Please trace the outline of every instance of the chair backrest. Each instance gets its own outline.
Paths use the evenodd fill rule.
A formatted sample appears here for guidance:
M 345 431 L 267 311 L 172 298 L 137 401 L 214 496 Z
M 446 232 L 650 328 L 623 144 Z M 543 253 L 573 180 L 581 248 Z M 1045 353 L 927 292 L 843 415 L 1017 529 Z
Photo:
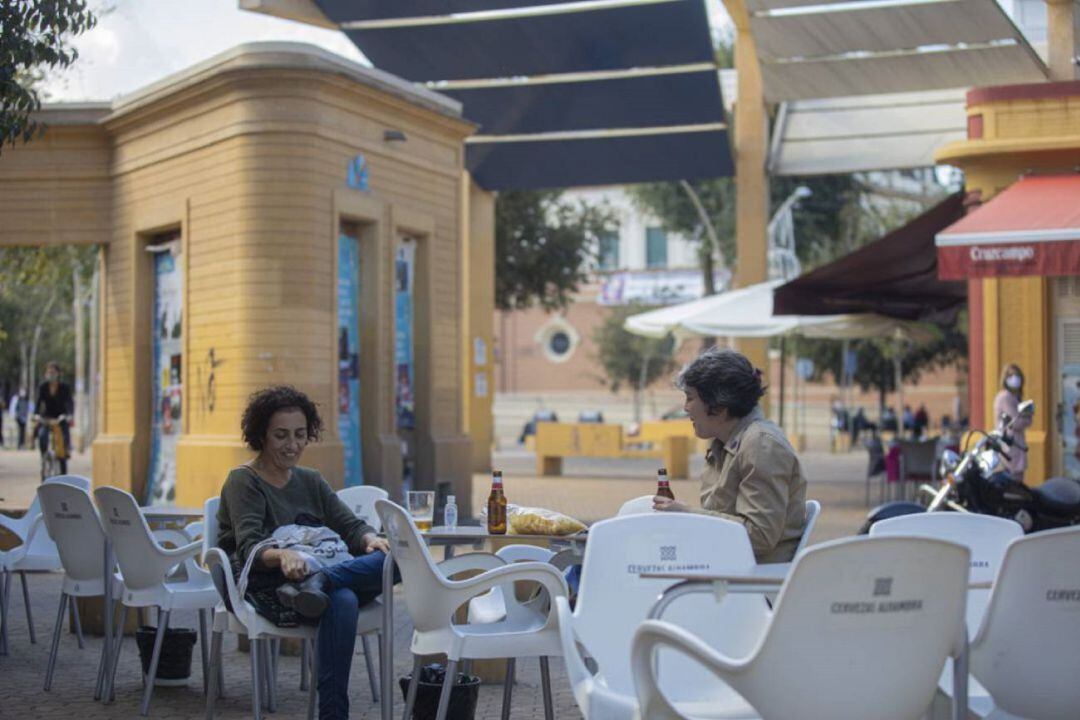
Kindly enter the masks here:
M 100 487 L 93 492 L 101 511 L 102 523 L 106 533 L 112 541 L 117 561 L 124 579 L 124 586 L 133 590 L 145 589 L 160 584 L 164 580 L 162 554 L 144 517 L 134 497 L 125 491 L 112 487 Z
M 797 559 L 779 596 L 771 626 L 745 672 L 727 678 L 732 687 L 751 702 L 761 717 L 843 720 L 850 719 L 903 720 L 922 716 L 931 702 L 947 656 L 958 647 L 963 620 L 970 556 L 967 547 L 941 540 L 911 537 L 856 537 L 814 545 Z
M 525 562 L 549 562 L 555 553 L 550 549 L 532 545 L 520 544 L 514 545 L 507 545 L 498 550 L 495 554 L 508 563 Z
M 653 513 L 653 501 L 654 495 L 644 495 L 632 499 L 625 502 L 618 510 L 617 516 L 622 516 Z
M 743 574 L 752 570 L 756 562 L 743 525 L 709 516 L 686 513 L 654 513 L 616 517 L 592 525 L 585 551 L 577 603 L 573 614 L 575 634 L 599 665 L 599 674 L 611 690 L 631 697 L 635 692 L 630 663 L 633 629 L 647 617 L 662 591 L 674 584 L 672 580 L 642 579 L 639 572 L 698 571 L 704 573 Z M 690 630 L 715 646 L 733 653 L 748 652 L 768 618 L 768 608 L 763 597 L 755 595 L 729 595 L 720 605 L 710 593 L 683 597 L 672 604 L 662 618 Z M 660 687 L 675 700 L 689 701 L 709 697 L 708 689 L 715 681 L 704 670 L 683 658 L 660 652 Z
M 211 497 L 204 501 L 203 524 L 203 531 L 202 538 L 203 542 L 202 555 L 204 562 L 210 549 L 217 547 L 218 539 L 220 533 L 217 515 L 220 507 L 220 497 Z
M 35 532 L 26 549 L 26 554 L 39 557 L 44 556 L 56 558 L 58 554 L 58 550 L 52 538 L 51 533 L 47 531 Z M 87 478 L 75 475 L 61 475 L 51 477 L 44 481 L 41 485 L 61 485 L 78 488 L 88 492 L 92 482 Z M 31 524 L 36 517 L 42 513 L 40 500 L 36 495 L 24 517 L 30 520 Z M 23 537 L 24 543 L 27 538 Z
M 819 502 L 815 500 L 807 500 L 805 503 L 805 524 L 803 533 L 796 548 L 795 557 L 801 554 L 808 545 L 808 541 L 815 526 L 821 510 L 821 506 Z
M 935 512 L 911 514 L 879 521 L 871 526 L 870 536 L 898 535 L 936 538 L 950 541 L 966 546 L 971 553 L 970 579 L 972 583 L 992 582 L 1000 567 L 1008 545 L 1015 539 L 1023 536 L 1023 528 L 1013 520 L 972 513 Z M 966 614 L 969 637 L 974 637 L 980 626 L 991 593 L 990 589 L 973 588 L 968 591 Z
M 936 456 L 937 438 L 920 441 L 899 440 L 902 472 L 904 476 L 923 476 L 932 477 L 934 473 L 934 467 Z
M 404 508 L 386 499 L 376 500 L 375 506 L 390 545 L 392 554 L 400 571 L 406 606 L 416 631 L 431 631 L 446 627 L 447 617 L 436 612 L 437 604 L 425 603 L 425 598 L 436 597 L 446 589 L 447 582 L 439 570 L 412 519 Z
M 971 645 L 971 672 L 989 691 L 998 707 L 1011 714 L 1024 717 L 1054 719 L 1076 718 L 1080 702 L 1080 685 L 1077 681 L 1077 670 L 1080 666 L 1080 526 L 1036 533 L 1013 541 L 1007 549 L 995 582 L 982 627 Z
M 375 510 L 375 501 L 381 499 L 389 499 L 388 491 L 378 487 L 367 485 L 349 487 L 337 491 L 337 495 L 357 517 L 377 531 L 381 531 L 381 521 L 378 514 Z
M 71 580 L 84 582 L 101 579 L 104 573 L 104 557 L 105 535 L 99 516 L 87 489 L 72 484 L 45 482 L 38 487 L 37 495 L 41 502 L 44 524 L 55 544 L 64 571 Z

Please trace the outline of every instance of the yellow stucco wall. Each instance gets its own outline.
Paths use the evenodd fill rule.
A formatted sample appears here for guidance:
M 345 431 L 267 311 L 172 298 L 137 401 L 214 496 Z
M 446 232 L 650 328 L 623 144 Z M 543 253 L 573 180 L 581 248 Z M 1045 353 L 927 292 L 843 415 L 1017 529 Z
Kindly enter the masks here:
M 935 156 L 935 161 L 956 166 L 965 171 L 965 189 L 986 202 L 1028 172 L 1073 172 L 1080 163 L 1080 82 L 971 91 L 968 103 L 969 139 L 944 146 Z M 1051 457 L 1058 443 L 1053 424 L 1054 405 L 1051 385 L 1054 375 L 1053 309 L 1047 278 L 1037 277 L 982 279 L 982 285 L 983 416 L 971 420 L 985 428 L 994 426 L 993 399 L 1000 388 L 1001 371 L 1005 363 L 1017 363 L 1027 376 L 1023 395 L 1036 401 L 1037 410 L 1032 427 L 1028 430 L 1029 468 L 1024 481 L 1039 485 L 1052 471 Z M 981 134 L 971 131 L 981 123 Z

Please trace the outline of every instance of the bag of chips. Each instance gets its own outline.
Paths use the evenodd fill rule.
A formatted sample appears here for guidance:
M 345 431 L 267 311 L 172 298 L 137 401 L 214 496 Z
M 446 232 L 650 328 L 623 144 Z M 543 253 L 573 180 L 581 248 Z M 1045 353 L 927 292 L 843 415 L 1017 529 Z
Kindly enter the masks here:
M 508 521 L 508 532 L 512 534 L 562 536 L 575 534 L 586 529 L 584 524 L 572 517 L 549 509 L 530 507 L 510 506 L 507 511 Z

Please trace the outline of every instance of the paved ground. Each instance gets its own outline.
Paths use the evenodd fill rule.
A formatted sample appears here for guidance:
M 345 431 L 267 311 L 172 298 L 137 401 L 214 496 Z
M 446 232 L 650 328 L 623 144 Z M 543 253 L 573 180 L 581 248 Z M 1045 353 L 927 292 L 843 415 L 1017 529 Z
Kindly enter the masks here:
M 137 716 L 140 693 L 139 669 L 133 643 L 128 639 L 121 659 L 115 704 L 106 706 L 91 700 L 101 639 L 88 636 L 85 650 L 78 649 L 74 636 L 66 632 L 61 636 L 59 660 L 52 692 L 41 690 L 59 594 L 59 574 L 31 575 L 29 584 L 36 644 L 31 644 L 18 585 L 12 591 L 10 619 L 11 653 L 0 659 L 0 718 L 124 718 Z M 655 487 L 653 461 L 567 461 L 565 478 L 532 477 L 533 457 L 525 452 L 499 454 L 495 463 L 505 470 L 507 493 L 511 502 L 540 505 L 564 511 L 590 522 L 611 515 L 625 499 L 652 492 Z M 852 534 L 865 516 L 862 479 L 866 461 L 862 452 L 846 455 L 806 454 L 804 462 L 810 482 L 810 497 L 821 500 L 824 510 L 811 542 Z M 36 487 L 36 455 L 7 450 L 0 455 L 0 508 L 26 507 Z M 227 698 L 218 703 L 218 718 L 250 718 L 250 687 L 248 655 L 238 651 L 236 639 L 230 636 L 225 646 Z M 192 680 L 187 688 L 157 688 L 150 717 L 171 720 L 202 718 L 204 705 L 199 688 L 198 645 Z M 526 660 L 519 663 L 513 718 L 543 718 L 537 661 Z M 295 656 L 281 659 L 278 718 L 304 717 L 306 694 L 298 691 L 299 663 Z M 361 655 L 354 660 L 351 690 L 354 718 L 379 718 L 367 684 Z M 395 677 L 409 671 L 408 653 L 409 622 L 402 601 L 395 604 Z M 579 718 L 561 661 L 551 663 L 557 718 Z M 502 691 L 499 685 L 484 685 L 476 718 L 498 718 Z M 676 497 L 696 498 L 696 481 L 673 481 Z M 474 507 L 478 507 L 488 490 L 486 476 L 477 476 L 474 486 Z M 70 471 L 89 475 L 89 455 L 74 458 Z M 198 627 L 193 613 L 179 613 L 176 626 Z

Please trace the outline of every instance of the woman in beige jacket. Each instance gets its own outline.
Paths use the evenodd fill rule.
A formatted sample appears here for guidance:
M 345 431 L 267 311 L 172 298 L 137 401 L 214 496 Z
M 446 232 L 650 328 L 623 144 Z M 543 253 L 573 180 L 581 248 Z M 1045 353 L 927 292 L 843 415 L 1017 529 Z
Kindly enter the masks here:
M 659 511 L 699 512 L 738 522 L 746 528 L 757 562 L 790 562 L 805 528 L 806 479 L 797 456 L 782 430 L 764 416 L 757 402 L 765 393 L 761 373 L 741 353 L 713 348 L 703 353 L 681 371 L 675 384 L 686 393 L 685 408 L 690 417 L 697 437 L 712 440 L 702 481 L 699 510 L 661 496 L 654 497 L 654 508 Z

